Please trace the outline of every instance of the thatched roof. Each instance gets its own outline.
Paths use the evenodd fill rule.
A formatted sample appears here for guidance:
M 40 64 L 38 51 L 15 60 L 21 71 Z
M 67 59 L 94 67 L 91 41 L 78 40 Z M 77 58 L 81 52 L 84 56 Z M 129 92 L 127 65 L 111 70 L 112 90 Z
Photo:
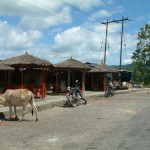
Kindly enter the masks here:
M 6 71 L 10 70 L 14 70 L 14 68 L 1 63 L 0 64 L 0 70 L 8 70 Z
M 101 64 L 97 66 L 90 70 L 90 72 L 100 72 L 111 73 L 118 72 L 116 69 L 105 64 L 101 63 Z
M 70 58 L 71 59 L 68 59 L 62 62 L 55 65 L 56 68 L 69 69 L 86 69 L 87 70 L 91 68 L 89 66 L 85 64 L 80 61 Z
M 43 67 L 41 66 L 50 67 L 54 67 L 52 63 L 46 60 L 38 58 L 34 56 L 30 55 L 26 52 L 26 54 L 10 58 L 6 59 L 0 62 L 7 65 L 14 66 L 14 67 L 17 66 L 27 66 L 29 65 L 35 67 Z

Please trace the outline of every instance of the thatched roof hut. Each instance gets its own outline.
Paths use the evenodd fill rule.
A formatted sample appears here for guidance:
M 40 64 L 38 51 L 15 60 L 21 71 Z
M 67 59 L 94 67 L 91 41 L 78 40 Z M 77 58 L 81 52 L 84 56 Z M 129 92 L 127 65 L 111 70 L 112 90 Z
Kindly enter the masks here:
M 91 78 L 91 82 L 92 80 L 91 85 L 91 89 L 93 90 L 97 89 L 95 90 L 100 90 L 105 91 L 107 84 L 107 80 L 105 79 L 109 77 L 113 78 L 115 73 L 119 72 L 117 71 L 118 70 L 105 64 L 101 63 L 101 64 L 96 66 L 89 71 Z
M 36 68 L 41 68 L 42 70 L 42 71 L 40 75 L 41 75 L 38 80 L 37 75 L 37 73 L 35 77 L 35 73 L 33 76 L 31 72 L 28 73 L 28 74 L 27 80 L 32 80 L 28 78 L 32 75 L 32 77 L 33 78 L 35 78 L 35 80 L 39 85 L 42 92 L 42 97 L 43 99 L 46 95 L 46 68 L 54 68 L 54 65 L 50 62 L 46 60 L 30 55 L 27 52 L 23 55 L 22 55 L 6 59 L 0 62 L 6 65 L 13 66 L 11 67 L 17 68 L 21 68 L 21 85 L 19 85 L 19 87 L 24 88 L 26 85 L 26 83 L 24 83 L 24 71 L 25 73 L 24 69 L 27 68 L 30 70 L 31 68 L 35 69 Z
M 71 59 L 68 59 L 62 62 L 55 65 L 56 68 L 63 69 L 61 68 L 66 69 L 80 69 L 78 70 L 82 69 L 80 70 L 84 69 L 88 69 L 87 70 L 91 68 L 87 65 L 78 60 L 70 58 Z
M 101 64 L 93 68 L 89 71 L 89 72 L 93 73 L 91 72 L 95 73 L 93 72 L 97 73 L 101 73 L 99 72 L 104 73 L 114 73 L 118 72 L 117 69 L 116 69 L 105 64 L 101 63 Z
M 85 75 L 86 71 L 90 70 L 90 67 L 87 65 L 78 60 L 72 58 L 68 59 L 62 62 L 55 65 L 55 70 L 60 71 L 58 70 L 67 72 L 67 82 L 69 87 L 72 83 L 73 85 L 74 80 L 77 78 L 79 78 L 79 80 L 82 80 L 82 89 L 84 92 L 85 88 Z
M 1 63 L 0 64 L 0 71 L 5 71 L 14 70 L 14 68 Z
M 46 60 L 39 58 L 38 58 L 34 56 L 30 55 L 26 52 L 26 54 L 10 58 L 6 59 L 2 61 L 1 62 L 1 63 L 12 66 L 16 67 L 20 66 L 24 66 L 37 67 L 45 67 L 43 66 L 48 67 L 54 67 L 52 63 Z

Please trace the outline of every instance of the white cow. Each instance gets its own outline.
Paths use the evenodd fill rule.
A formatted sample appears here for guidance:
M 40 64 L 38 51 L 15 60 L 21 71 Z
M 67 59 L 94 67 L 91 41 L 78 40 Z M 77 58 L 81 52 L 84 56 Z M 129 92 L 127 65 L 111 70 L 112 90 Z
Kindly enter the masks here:
M 34 98 L 34 94 L 30 91 L 27 89 L 17 89 L 13 90 L 7 89 L 9 90 L 6 90 L 4 94 L 0 95 L 0 104 L 5 105 L 3 106 L 7 106 L 9 107 L 10 115 L 10 119 L 12 115 L 12 107 L 14 107 L 14 112 L 16 117 L 17 116 L 16 111 L 16 107 L 22 107 L 22 119 L 19 120 L 22 121 L 26 112 L 25 113 L 25 108 L 29 102 L 32 107 L 32 116 L 33 114 L 33 109 L 36 114 L 36 121 L 38 121 L 37 114 L 37 109 L 35 105 Z
M 122 82 L 122 87 L 124 88 L 128 88 L 129 86 L 130 85 L 126 82 Z

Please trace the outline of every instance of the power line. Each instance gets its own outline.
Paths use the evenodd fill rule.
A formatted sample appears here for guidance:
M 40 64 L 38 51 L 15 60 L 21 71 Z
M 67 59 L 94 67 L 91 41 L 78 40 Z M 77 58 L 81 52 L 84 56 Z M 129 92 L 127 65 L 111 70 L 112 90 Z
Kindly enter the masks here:
M 88 6 L 92 7 L 92 5 L 85 0 L 83 0 Z
M 102 51 L 103 47 L 103 40 L 101 43 L 100 51 L 98 52 L 98 56 L 96 62 L 96 63 L 100 63 L 99 59 L 100 57 L 100 55 Z
M 109 4 L 104 0 L 101 1 L 106 4 L 108 6 L 113 10 L 121 15 L 122 15 L 120 12 L 115 9 Z
M 60 0 L 61 2 L 70 7 L 76 10 L 77 11 L 78 11 L 83 14 L 94 20 L 98 22 L 100 22 L 100 20 L 98 20 L 92 16 L 84 12 L 70 4 L 65 1 L 61 0 Z
M 125 18 L 123 16 L 122 19 L 118 20 L 116 20 L 108 21 L 108 18 L 106 22 L 102 22 L 102 24 L 106 25 L 106 33 L 105 42 L 105 46 L 104 59 L 104 65 L 106 62 L 106 57 L 107 43 L 107 38 L 108 34 L 107 36 L 108 32 L 107 34 L 108 30 L 108 24 L 111 23 L 117 23 L 121 21 L 122 21 L 122 25 L 121 38 L 121 42 L 120 55 L 120 67 L 119 68 L 121 69 L 122 53 L 122 45 L 123 31 L 123 22 L 127 20 L 131 21 L 127 18 L 129 17 Z
M 94 11 L 99 11 L 99 9 L 93 8 L 93 5 L 85 0 L 83 0 L 88 6 L 92 7 L 92 9 L 96 10 Z
M 51 13 L 50 11 L 43 9 L 32 4 L 21 0 L 18 0 L 18 1 L 30 6 L 32 6 L 32 7 L 40 10 L 44 12 L 49 13 L 56 16 L 55 13 Z M 58 16 L 57 15 L 57 17 L 58 17 Z
M 60 17 L 53 12 L 46 10 L 36 6 L 31 3 L 26 2 L 22 0 L 17 0 L 20 2 L 25 3 L 23 4 L 28 5 L 34 8 L 39 9 L 39 10 L 44 12 L 55 16 L 60 19 Z M 75 20 L 74 23 L 75 24 L 78 26 L 82 23 L 78 20 L 76 19 L 73 20 Z M 87 29 L 93 32 L 97 33 L 97 31 L 90 28 Z M 48 8 L 53 9 L 49 7 L 48 7 L 49 6 L 43 5 L 45 6 Z M 55 11 L 57 10 L 52 9 Z M 42 3 L 41 2 L 41 4 L 42 4 Z
M 34 5 L 31 3 L 26 2 L 22 0 L 18 0 L 18 1 L 30 6 L 34 8 L 39 9 L 39 10 L 44 12 L 47 13 L 48 13 L 55 16 L 60 19 L 58 15 L 57 15 L 53 12 L 49 11 L 45 9 L 43 9 L 40 7 L 38 7 Z M 91 18 L 98 22 L 100 21 L 98 20 L 97 20 L 93 17 L 84 12 L 77 8 L 66 2 L 62 0 L 59 0 L 62 2 L 74 9 L 78 10 L 79 12 L 85 15 L 86 15 Z M 75 19 L 74 19 L 75 21 L 74 22 L 76 25 L 80 25 L 81 23 L 79 20 Z M 87 29 L 93 32 L 97 33 L 97 31 L 90 28 Z M 45 6 L 49 9 L 51 9 L 55 11 L 56 11 L 56 10 L 52 8 L 47 6 L 48 5 L 44 5 Z M 43 5 L 44 3 L 38 2 Z M 90 5 L 89 2 L 88 4 Z

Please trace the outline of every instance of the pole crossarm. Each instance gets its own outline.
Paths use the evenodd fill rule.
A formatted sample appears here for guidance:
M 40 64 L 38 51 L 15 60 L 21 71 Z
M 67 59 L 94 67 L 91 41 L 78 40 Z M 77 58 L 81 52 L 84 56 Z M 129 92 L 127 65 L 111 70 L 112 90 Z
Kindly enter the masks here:
M 108 18 L 106 22 L 102 22 L 100 23 L 106 25 L 106 31 L 105 44 L 104 58 L 104 65 L 106 62 L 106 57 L 107 43 L 108 29 L 108 24 L 111 23 L 115 23 L 122 22 L 122 26 L 121 39 L 121 44 L 120 57 L 120 67 L 119 67 L 121 70 L 121 61 L 122 55 L 121 57 L 122 53 L 122 46 L 123 32 L 123 22 L 128 20 L 131 21 L 131 20 L 127 18 L 129 17 L 124 18 L 123 16 L 122 19 L 118 20 L 116 20 L 108 21 Z
M 117 22 L 116 20 L 111 20 L 113 21 L 101 22 L 101 24 L 105 24 Z

